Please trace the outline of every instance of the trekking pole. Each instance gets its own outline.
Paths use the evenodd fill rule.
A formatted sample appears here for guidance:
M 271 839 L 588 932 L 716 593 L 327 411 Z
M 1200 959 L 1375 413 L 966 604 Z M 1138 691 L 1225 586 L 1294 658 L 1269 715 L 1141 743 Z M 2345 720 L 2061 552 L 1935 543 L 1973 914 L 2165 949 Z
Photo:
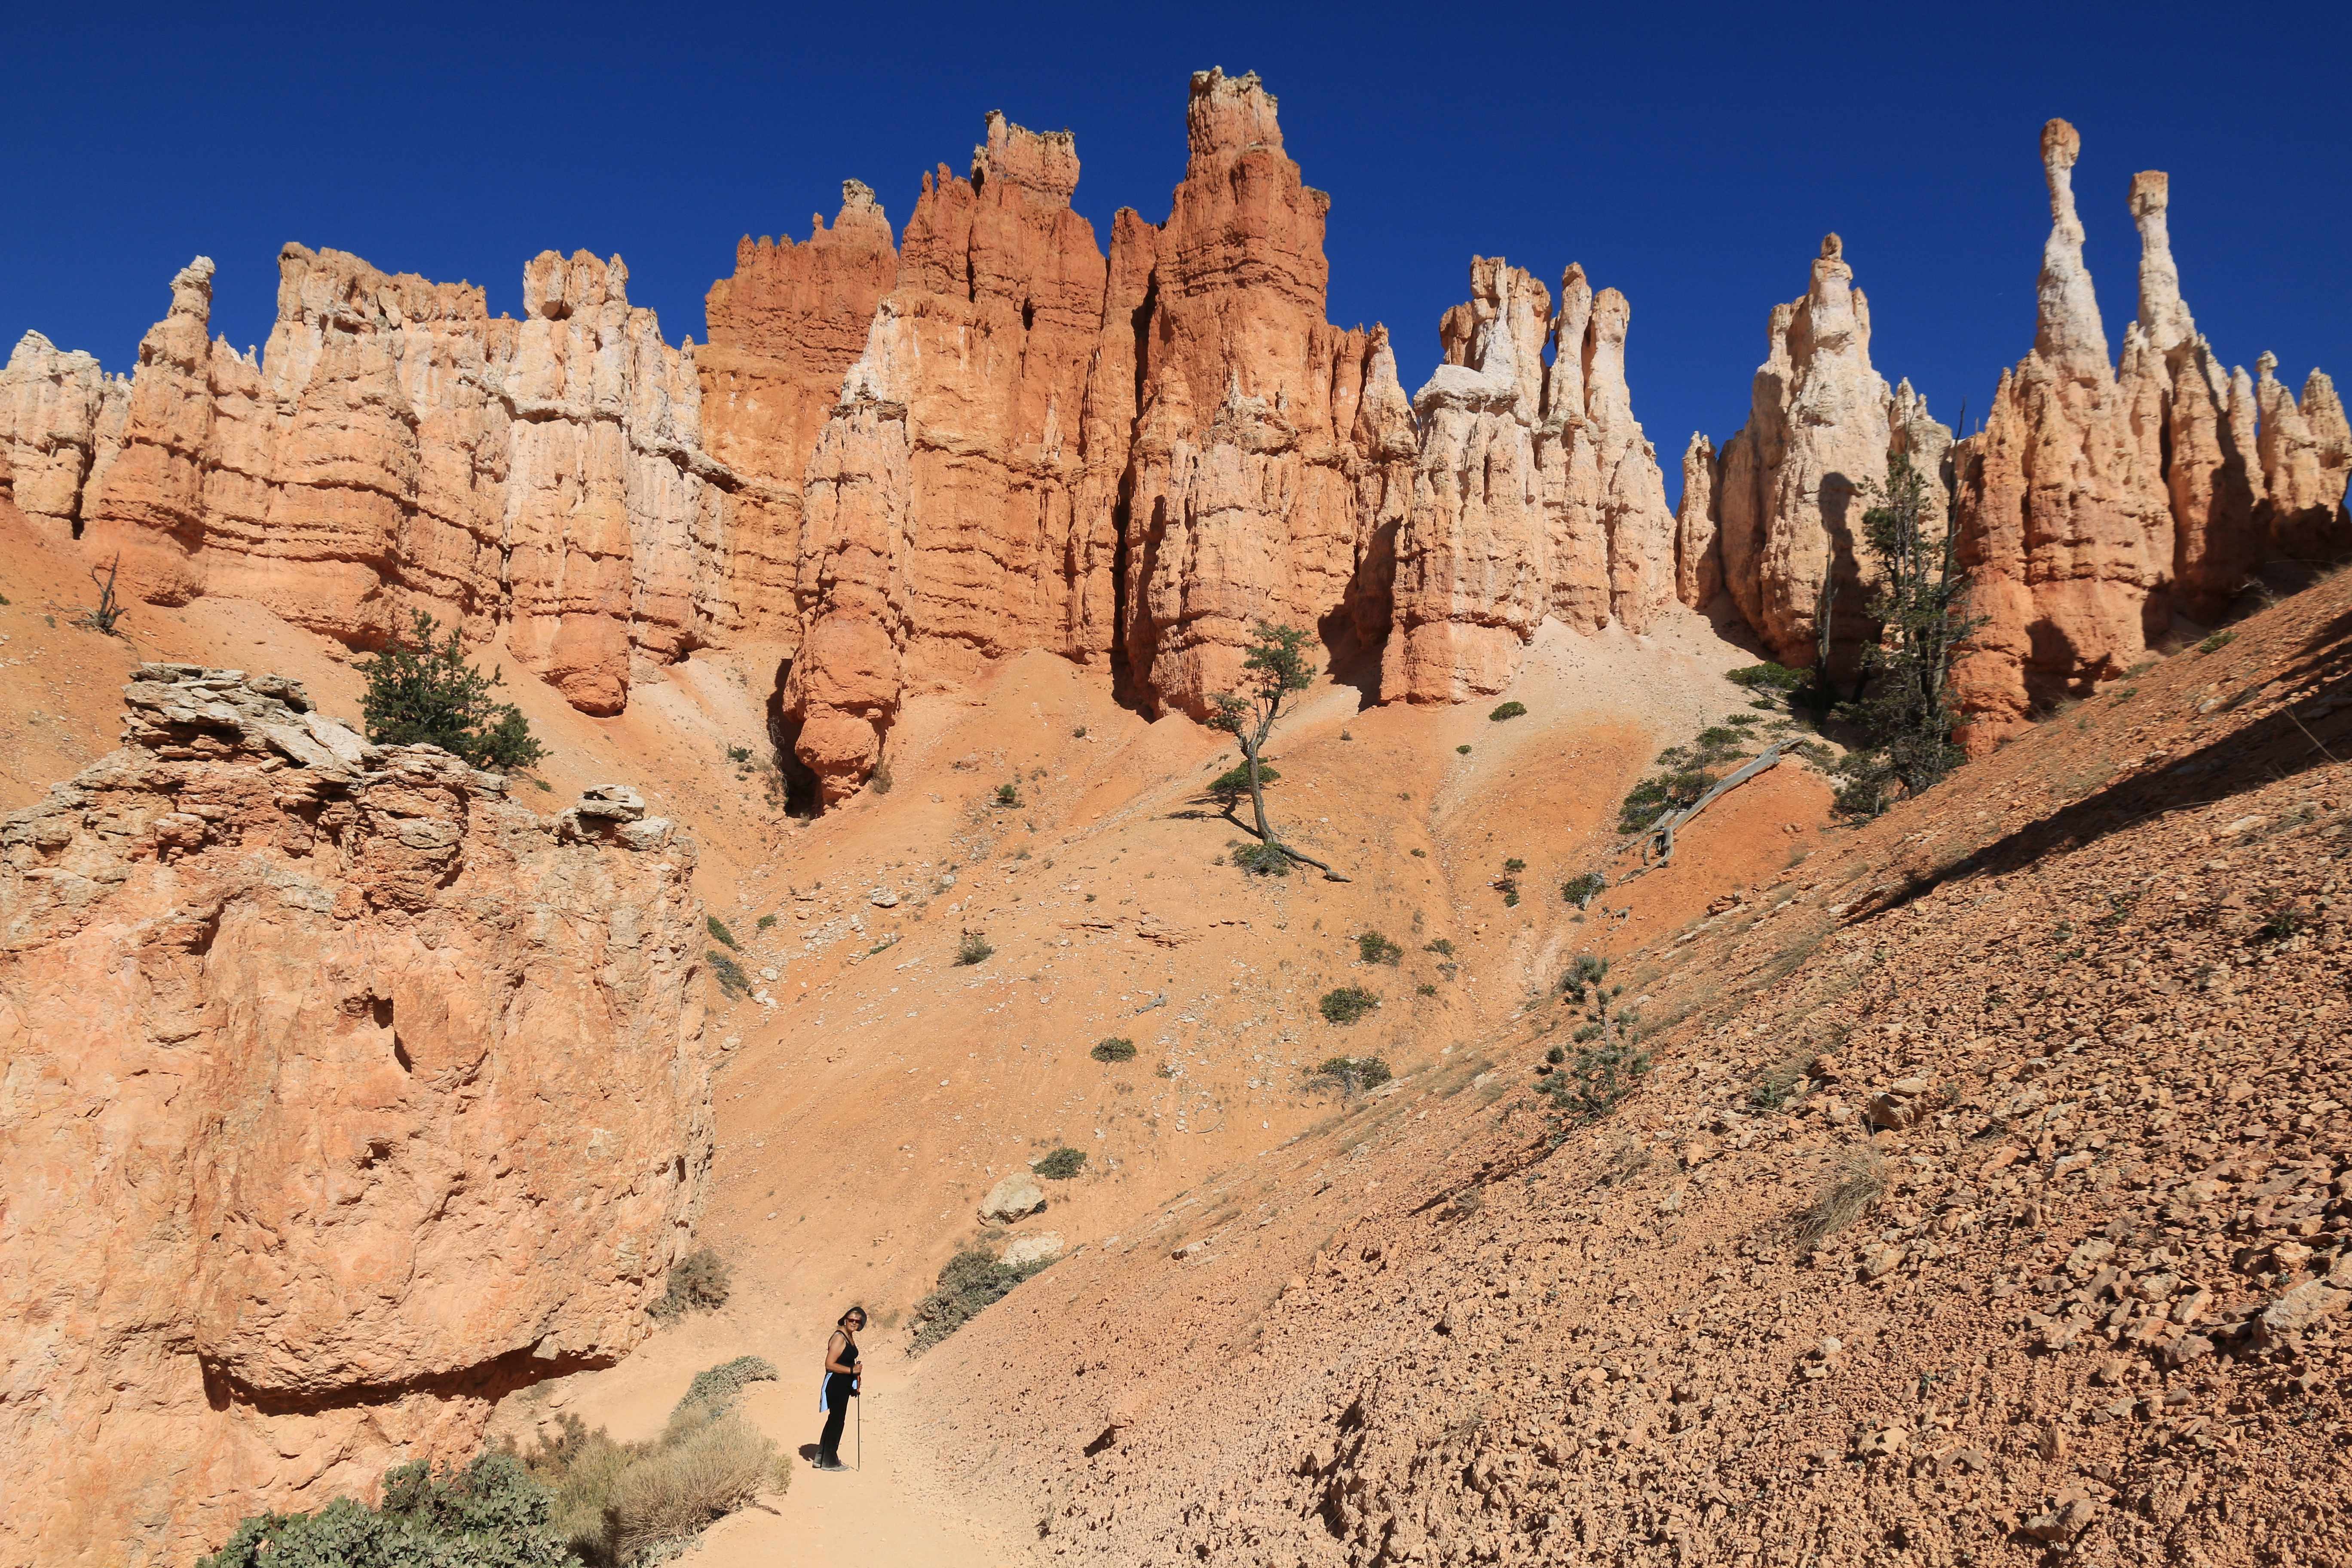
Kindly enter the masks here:
M 856 1469 L 862 1473 L 862 1394 L 855 1400 L 857 1408 L 856 1426 Z M 862 1385 L 862 1373 L 856 1384 Z

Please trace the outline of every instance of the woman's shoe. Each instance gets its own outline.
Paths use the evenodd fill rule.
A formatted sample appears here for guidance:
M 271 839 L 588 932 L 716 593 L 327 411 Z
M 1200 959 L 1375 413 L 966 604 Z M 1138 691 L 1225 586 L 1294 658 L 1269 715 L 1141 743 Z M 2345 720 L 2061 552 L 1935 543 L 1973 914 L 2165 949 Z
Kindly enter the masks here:
M 824 1471 L 843 1471 L 849 1468 L 835 1459 L 830 1460 L 821 1458 L 812 1462 L 813 1468 Z

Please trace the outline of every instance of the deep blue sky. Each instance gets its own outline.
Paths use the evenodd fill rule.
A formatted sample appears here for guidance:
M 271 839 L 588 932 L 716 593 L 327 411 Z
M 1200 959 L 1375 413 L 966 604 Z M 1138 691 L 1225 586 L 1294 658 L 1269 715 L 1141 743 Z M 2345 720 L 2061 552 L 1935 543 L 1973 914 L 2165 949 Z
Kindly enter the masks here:
M 804 235 L 812 210 L 832 215 L 844 175 L 866 179 L 902 226 L 926 167 L 963 167 L 989 108 L 1036 129 L 1075 129 L 1085 174 L 1076 202 L 1103 239 L 1119 205 L 1160 221 L 1183 165 L 1186 79 L 1193 68 L 1256 68 L 1278 95 L 1288 151 L 1334 199 L 1328 237 L 1333 319 L 1391 324 L 1409 392 L 1435 360 L 1435 320 L 1462 292 L 1469 256 L 1502 253 L 1551 282 L 1570 258 L 1632 299 L 1631 383 L 1673 493 L 1689 431 L 1726 437 L 1741 423 L 1770 304 L 1800 294 L 1822 233 L 1836 228 L 1874 304 L 1875 364 L 1922 387 L 1939 416 L 1984 408 L 2000 370 L 2031 345 L 2035 268 L 2047 222 L 2035 145 L 2042 121 L 2063 113 L 2085 137 L 2077 179 L 2111 343 L 2134 310 L 2137 245 L 2124 199 L 2135 169 L 2171 172 L 2175 245 L 2191 309 L 2226 362 L 2274 349 L 2295 384 L 2314 363 L 2352 377 L 2352 123 L 2344 91 L 2352 5 L 2166 6 L 1360 6 L 1294 20 L 1276 6 L 604 6 L 583 2 L 451 18 L 449 6 L 299 7 L 43 6 L 9 23 L 0 324 L 7 342 L 29 326 L 126 370 L 176 268 L 199 252 L 219 262 L 214 327 L 240 346 L 264 339 L 274 310 L 275 251 L 288 238 L 354 251 L 383 268 L 486 283 L 493 312 L 517 307 L 523 260 L 547 247 L 625 256 L 633 300 L 658 309 L 667 336 L 705 335 L 701 299 L 745 232 Z

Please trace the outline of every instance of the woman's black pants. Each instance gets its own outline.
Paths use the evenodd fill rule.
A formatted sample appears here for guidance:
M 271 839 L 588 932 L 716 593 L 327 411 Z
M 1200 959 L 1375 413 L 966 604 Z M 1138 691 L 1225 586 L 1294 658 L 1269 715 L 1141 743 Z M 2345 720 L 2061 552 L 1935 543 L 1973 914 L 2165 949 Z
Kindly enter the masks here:
M 826 1397 L 828 1411 L 819 1447 L 821 1461 L 838 1464 L 838 1447 L 847 1415 L 854 1379 L 849 1375 L 829 1373 L 827 1376 Z

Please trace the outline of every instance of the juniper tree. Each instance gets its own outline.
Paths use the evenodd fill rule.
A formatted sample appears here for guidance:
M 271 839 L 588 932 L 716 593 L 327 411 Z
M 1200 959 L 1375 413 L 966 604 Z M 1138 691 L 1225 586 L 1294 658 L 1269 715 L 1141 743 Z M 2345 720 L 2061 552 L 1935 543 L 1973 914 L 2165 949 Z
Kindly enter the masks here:
M 1243 690 L 1218 694 L 1213 699 L 1216 711 L 1210 723 L 1236 736 L 1244 753 L 1244 769 L 1261 847 L 1246 863 L 1262 869 L 1268 858 L 1277 856 L 1316 866 L 1334 879 L 1341 879 L 1327 866 L 1283 844 L 1267 817 L 1263 791 L 1262 751 L 1289 699 L 1309 689 L 1317 672 L 1304 651 L 1310 633 L 1302 628 L 1261 621 L 1244 658 Z
M 1937 531 L 1927 479 L 1902 452 L 1892 456 L 1886 482 L 1873 488 L 1877 503 L 1863 514 L 1864 544 L 1884 575 L 1867 607 L 1882 634 L 1864 657 L 1864 689 L 1840 711 L 1862 731 L 1863 743 L 1840 765 L 1850 780 L 1838 797 L 1842 810 L 1875 816 L 1889 805 L 1894 784 L 1915 795 L 1948 774 L 1963 758 L 1952 737 L 1958 717 L 1950 702 L 1949 676 L 1954 649 L 1983 619 L 1968 615 L 1969 582 L 1958 563 L 1956 521 L 1947 515 Z
M 408 637 L 394 634 L 384 649 L 355 667 L 367 683 L 361 708 L 369 740 L 385 745 L 428 743 L 442 747 L 477 767 L 512 770 L 530 767 L 546 753 L 531 735 L 526 719 L 512 704 L 495 701 L 492 694 L 501 680 L 466 663 L 458 630 L 453 626 L 445 640 L 436 645 L 436 621 L 427 614 L 416 612 Z

